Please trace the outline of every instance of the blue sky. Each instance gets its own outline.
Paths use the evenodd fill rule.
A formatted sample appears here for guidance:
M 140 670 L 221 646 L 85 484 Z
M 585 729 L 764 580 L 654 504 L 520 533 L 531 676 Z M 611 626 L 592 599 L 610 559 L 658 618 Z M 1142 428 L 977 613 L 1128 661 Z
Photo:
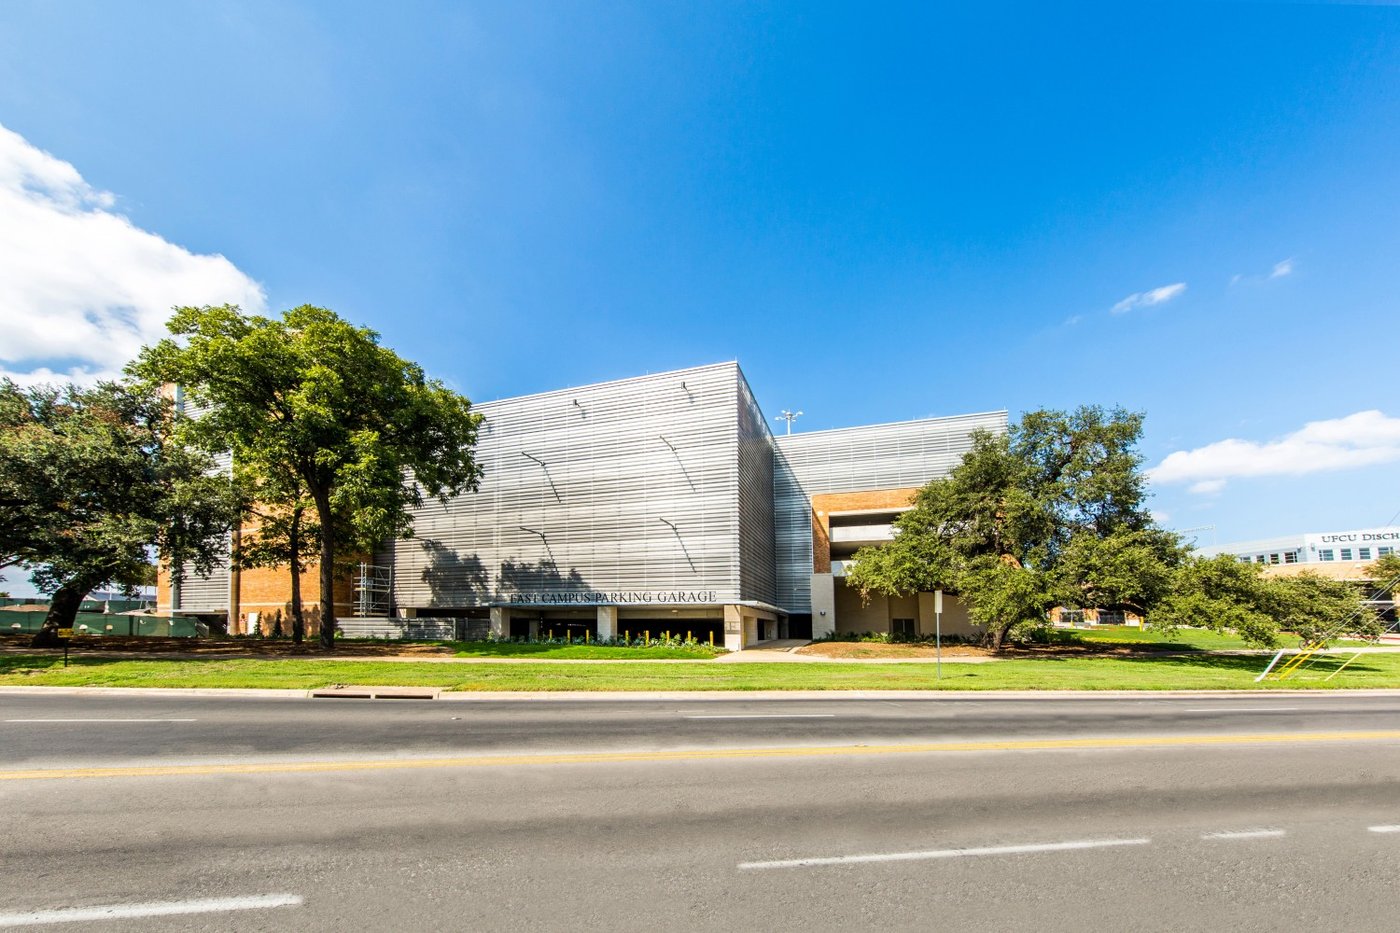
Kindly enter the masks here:
M 169 305 L 231 300 L 273 311 L 310 301 L 380 330 L 386 343 L 477 400 L 738 358 L 767 412 L 802 408 L 801 430 L 982 410 L 1119 404 L 1148 413 L 1143 452 L 1154 473 L 1155 505 L 1169 527 L 1215 525 L 1219 541 L 1386 523 L 1400 508 L 1400 412 L 1396 360 L 1400 260 L 1400 8 L 1384 5 L 1233 3 L 976 5 L 972 10 L 922 4 L 636 4 L 52 3 L 9 0 L 0 11 L 0 294 L 0 369 L 21 378 L 106 372 L 154 332 Z

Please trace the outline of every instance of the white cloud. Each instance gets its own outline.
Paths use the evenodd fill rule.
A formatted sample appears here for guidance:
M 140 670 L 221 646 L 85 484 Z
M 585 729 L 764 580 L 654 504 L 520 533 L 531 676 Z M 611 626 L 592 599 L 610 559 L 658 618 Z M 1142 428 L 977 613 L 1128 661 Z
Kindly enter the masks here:
M 115 374 L 145 344 L 162 337 L 172 306 L 233 303 L 255 313 L 266 309 L 262 287 L 221 255 L 197 255 L 135 225 L 114 210 L 115 196 L 91 187 L 72 165 L 36 148 L 18 134 L 0 125 L 0 374 L 24 382 L 71 379 L 83 382 Z
M 1290 257 L 1275 263 L 1267 274 L 1234 274 L 1229 281 L 1230 286 L 1245 284 L 1250 285 L 1258 285 L 1268 281 L 1285 277 L 1292 275 L 1295 270 L 1295 259 Z
M 1358 468 L 1400 461 L 1400 418 L 1391 418 L 1377 410 L 1367 410 L 1340 418 L 1307 423 L 1301 429 L 1271 441 L 1259 442 L 1231 438 L 1191 450 L 1174 452 L 1147 473 L 1152 482 L 1167 484 L 1190 483 L 1189 492 L 1205 494 L 1220 492 L 1228 479 L 1286 475 L 1294 476 Z
M 1126 313 L 1137 308 L 1148 307 L 1164 303 L 1172 300 L 1182 294 L 1187 288 L 1186 283 L 1180 282 L 1155 288 L 1145 292 L 1133 293 L 1112 306 L 1111 313 L 1116 314 Z

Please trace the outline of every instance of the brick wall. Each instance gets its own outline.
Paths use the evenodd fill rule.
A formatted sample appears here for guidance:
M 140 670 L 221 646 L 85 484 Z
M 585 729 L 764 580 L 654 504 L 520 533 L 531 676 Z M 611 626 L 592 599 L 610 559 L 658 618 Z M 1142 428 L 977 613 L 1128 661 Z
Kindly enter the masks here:
M 835 512 L 858 511 L 885 509 L 901 509 L 913 504 L 918 488 L 900 488 L 892 489 L 823 494 L 813 495 L 812 500 L 813 573 L 831 573 L 830 540 L 830 513 Z

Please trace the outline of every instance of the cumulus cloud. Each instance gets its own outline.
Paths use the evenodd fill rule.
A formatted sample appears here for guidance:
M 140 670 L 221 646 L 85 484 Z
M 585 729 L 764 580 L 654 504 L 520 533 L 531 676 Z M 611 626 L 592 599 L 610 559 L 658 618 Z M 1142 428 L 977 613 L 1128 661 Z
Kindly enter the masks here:
M 1181 282 L 1155 288 L 1144 292 L 1133 293 L 1112 306 L 1111 313 L 1116 314 L 1123 314 L 1138 308 L 1148 307 L 1166 303 L 1181 295 L 1187 288 L 1186 283 Z
M 266 310 L 263 288 L 221 255 L 198 255 L 140 228 L 115 210 L 116 197 L 89 185 L 71 164 L 35 147 L 18 134 L 0 124 L 0 374 L 24 383 L 71 379 L 82 383 L 115 374 L 143 345 L 161 337 L 172 306 L 235 303 L 254 313 Z
M 1231 438 L 1191 450 L 1174 452 L 1147 473 L 1152 482 L 1167 484 L 1190 483 L 1189 492 L 1203 494 L 1218 493 L 1229 479 L 1286 475 L 1294 476 L 1364 467 L 1400 461 L 1400 418 L 1390 418 L 1378 410 L 1367 410 L 1340 418 L 1307 423 L 1301 429 L 1271 441 L 1261 442 Z

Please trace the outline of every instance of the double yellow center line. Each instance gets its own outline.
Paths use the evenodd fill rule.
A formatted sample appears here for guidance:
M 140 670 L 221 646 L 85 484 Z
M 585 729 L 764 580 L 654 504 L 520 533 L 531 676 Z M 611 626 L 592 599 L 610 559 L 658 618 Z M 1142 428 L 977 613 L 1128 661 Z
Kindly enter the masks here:
M 0 781 L 72 780 L 76 779 L 382 771 L 596 764 L 848 757 L 969 752 L 1131 749 L 1187 747 L 1256 746 L 1351 742 L 1383 742 L 1400 740 L 1400 730 L 1355 731 L 1047 739 L 1000 741 L 963 741 L 878 745 L 856 745 L 696 749 L 671 751 L 493 755 L 477 755 L 425 758 L 289 761 L 16 770 L 0 771 Z

